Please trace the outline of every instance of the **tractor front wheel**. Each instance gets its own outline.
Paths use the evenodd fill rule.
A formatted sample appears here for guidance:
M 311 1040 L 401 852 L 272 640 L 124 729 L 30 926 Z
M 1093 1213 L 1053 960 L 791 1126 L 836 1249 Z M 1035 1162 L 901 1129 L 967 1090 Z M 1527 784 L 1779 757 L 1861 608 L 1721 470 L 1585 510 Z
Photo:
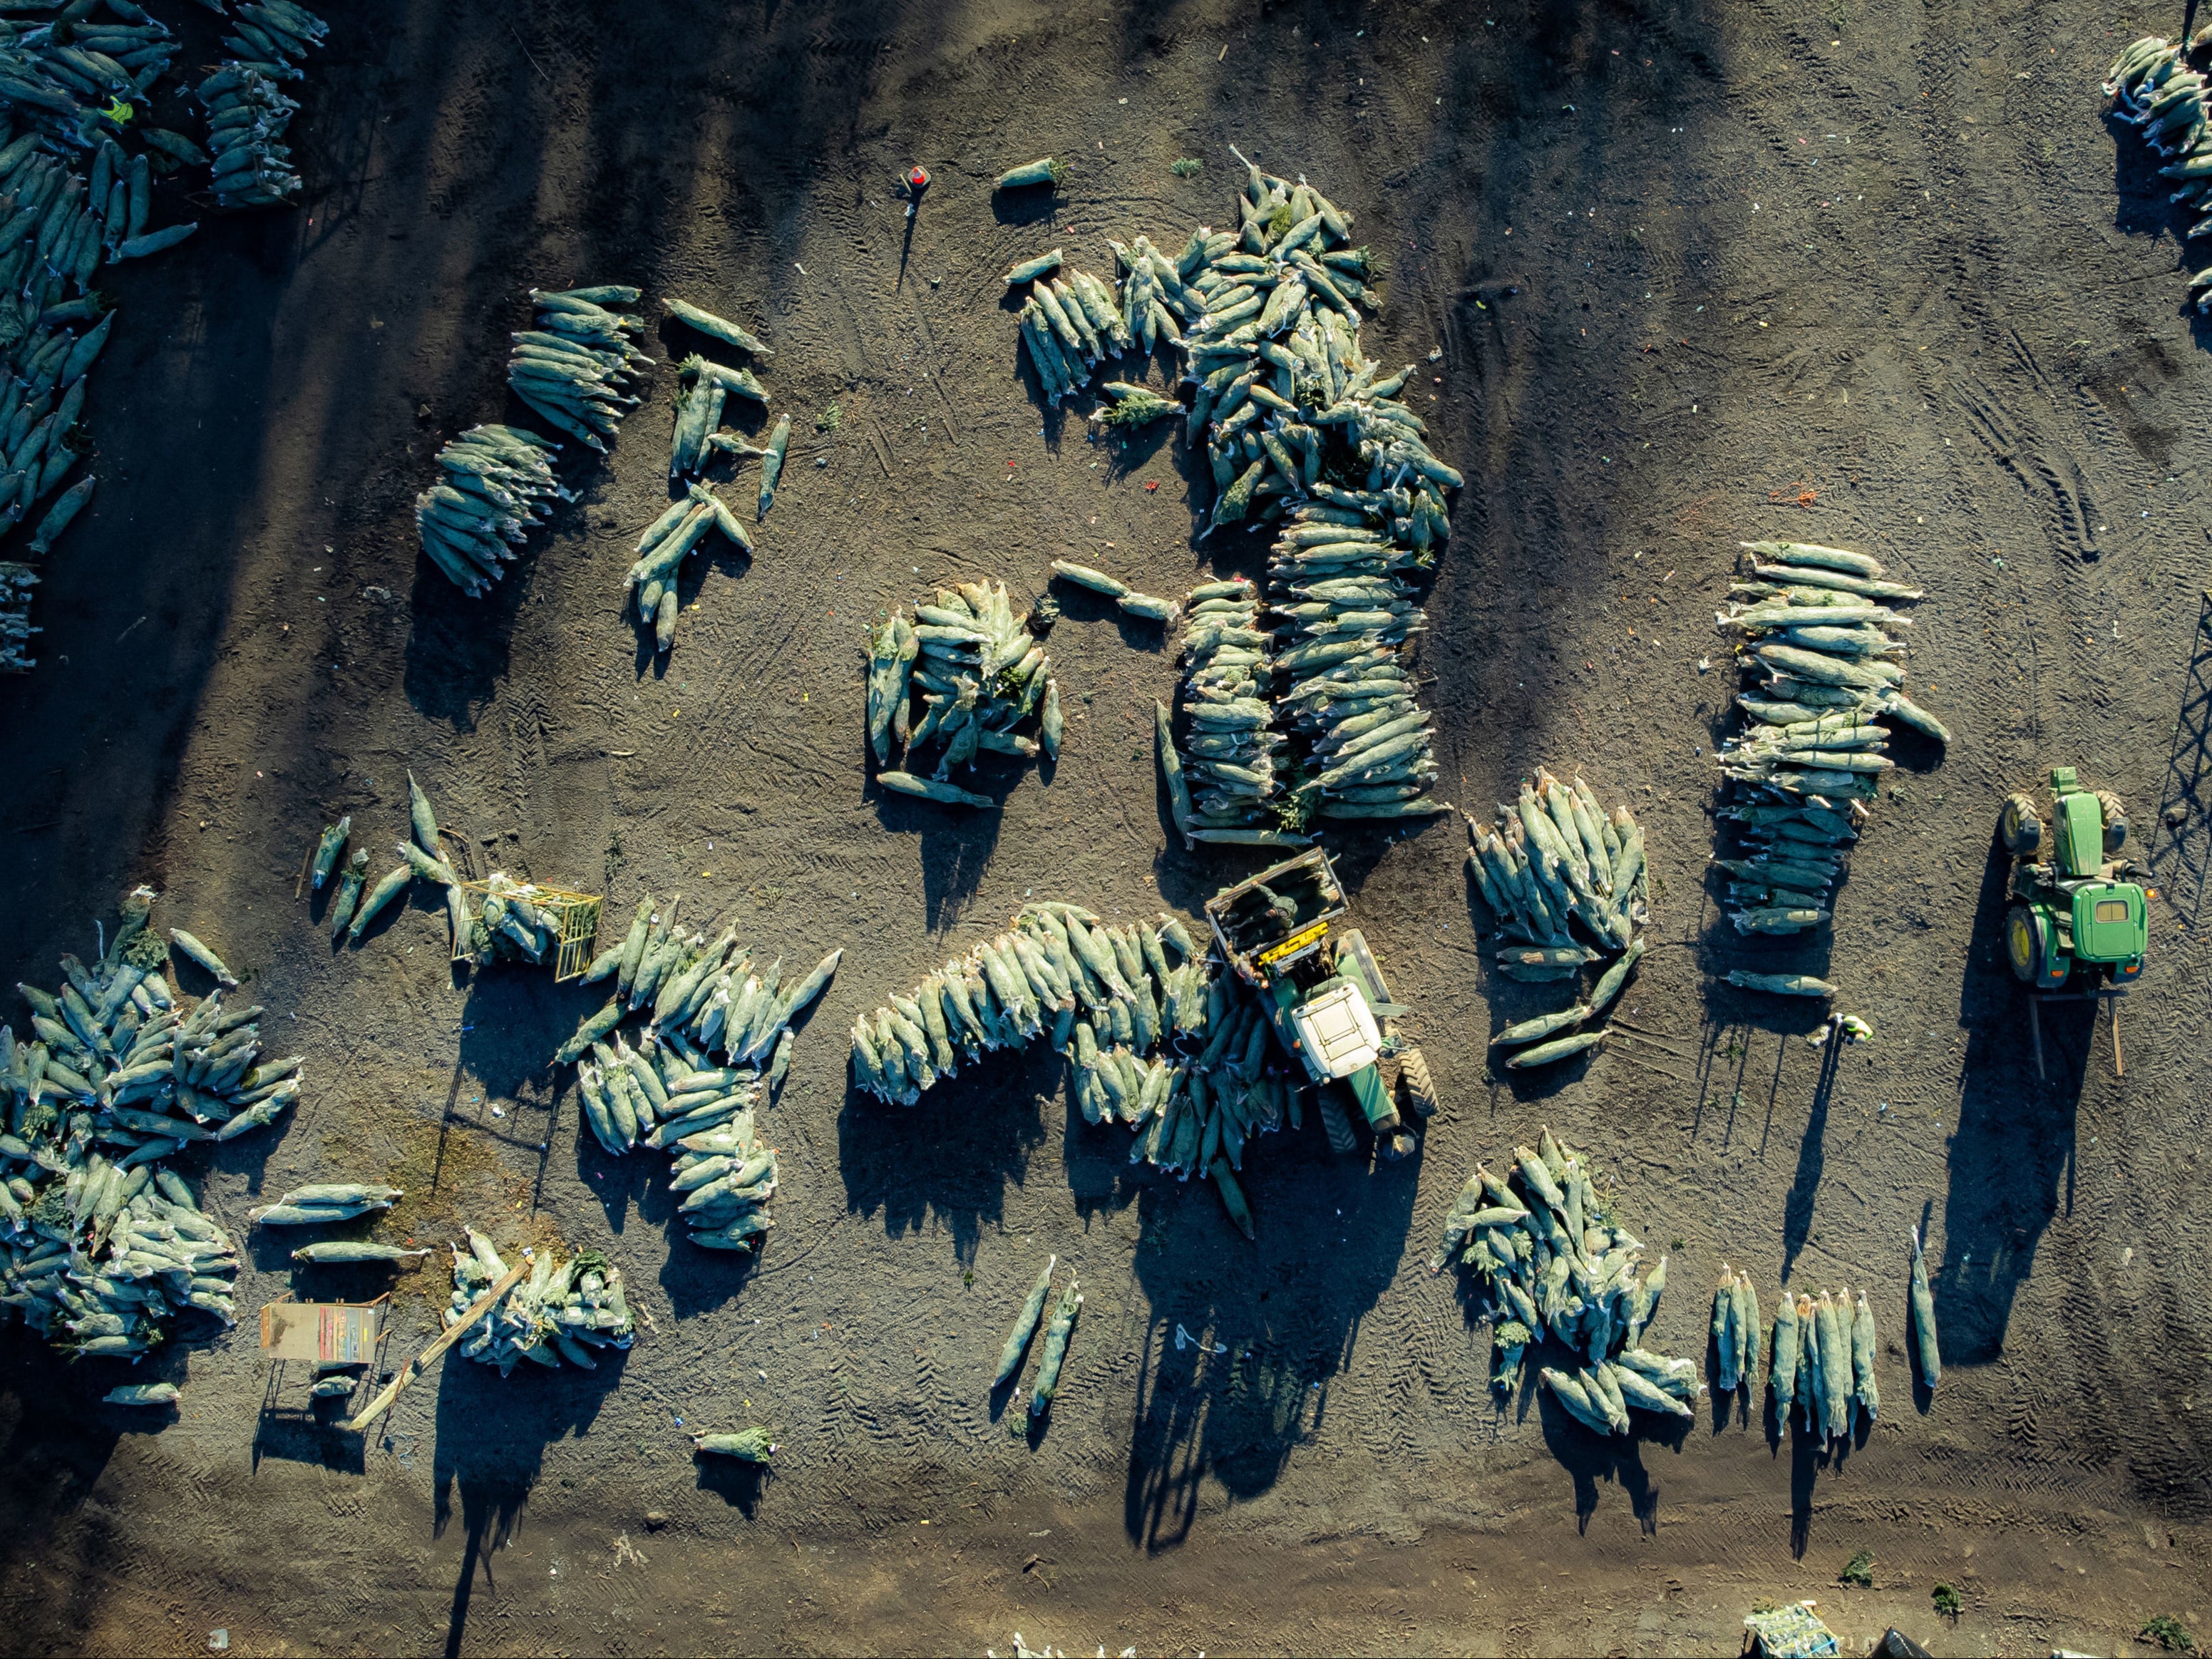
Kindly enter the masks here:
M 2007 852 L 2015 856 L 2031 855 L 2039 848 L 2043 837 L 2043 824 L 2029 796 L 2016 793 L 2007 798 L 2002 809 L 1998 829 L 1999 837 Z
M 1316 1091 L 1317 1111 L 1328 1141 L 1334 1153 L 1340 1158 L 1350 1156 L 1358 1149 L 1358 1143 L 1345 1103 L 1348 1091 L 1340 1084 L 1331 1082 L 1319 1085 Z
M 2008 910 L 2006 925 L 2006 942 L 2008 961 L 2016 978 L 2025 984 L 2039 983 L 2045 955 L 2046 939 L 2044 920 L 2033 906 L 2017 902 Z

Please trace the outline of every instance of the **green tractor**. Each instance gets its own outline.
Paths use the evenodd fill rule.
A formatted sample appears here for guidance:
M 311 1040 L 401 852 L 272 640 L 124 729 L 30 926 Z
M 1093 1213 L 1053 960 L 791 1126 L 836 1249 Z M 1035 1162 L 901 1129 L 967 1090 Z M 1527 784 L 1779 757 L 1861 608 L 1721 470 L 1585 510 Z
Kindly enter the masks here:
M 1433 1108 L 1426 1067 L 1418 1050 L 1395 1033 L 1395 1018 L 1409 1011 L 1393 1003 L 1382 974 L 1360 932 L 1350 928 L 1332 939 L 1328 923 L 1347 913 L 1346 898 L 1324 850 L 1315 848 L 1216 894 L 1204 908 L 1228 964 L 1261 994 L 1273 1030 L 1286 1052 L 1297 1057 L 1318 1092 L 1318 1111 L 1332 1147 L 1340 1157 L 1354 1149 L 1352 1124 L 1334 1085 L 1342 1084 L 1386 1156 L 1403 1156 L 1414 1146 L 1394 1097 L 1402 1083 L 1418 1117 Z
M 2075 768 L 2061 767 L 2050 771 L 2052 821 L 2048 830 L 2027 794 L 2008 796 L 2000 816 L 1997 835 L 2014 860 L 2005 939 L 2010 964 L 2018 980 L 2044 991 L 2061 991 L 2077 972 L 2099 975 L 2123 987 L 2141 975 L 2148 939 L 2147 902 L 2137 865 L 2117 857 L 2126 842 L 2127 823 L 2120 802 L 2111 792 L 2091 792 L 2080 786 Z

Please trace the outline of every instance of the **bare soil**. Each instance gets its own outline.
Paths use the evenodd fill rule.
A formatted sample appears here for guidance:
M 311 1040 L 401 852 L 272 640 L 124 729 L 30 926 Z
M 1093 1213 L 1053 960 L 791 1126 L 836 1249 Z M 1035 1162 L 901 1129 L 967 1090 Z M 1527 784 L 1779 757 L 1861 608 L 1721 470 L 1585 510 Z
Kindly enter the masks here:
M 2206 326 L 2185 306 L 2185 222 L 2133 137 L 2100 118 L 2104 67 L 2127 39 L 2179 18 L 2097 3 L 1783 6 L 1140 3 L 338 7 L 294 134 L 313 191 L 296 213 L 213 222 L 182 249 L 118 273 L 124 313 L 100 374 L 95 508 L 70 533 L 40 598 L 37 673 L 3 687 L 11 797 L 0 807 L 6 969 L 49 984 L 127 885 L 159 886 L 163 916 L 216 943 L 309 1059 L 310 1099 L 282 1133 L 224 1146 L 204 1168 L 209 1200 L 242 1235 L 249 1202 L 303 1180 L 388 1175 L 411 1190 L 393 1235 L 441 1238 L 458 1222 L 607 1249 L 649 1318 L 634 1352 L 595 1374 L 517 1375 L 453 1362 L 363 1445 L 309 1420 L 248 1330 L 167 1356 L 181 1416 L 158 1431 L 100 1405 L 108 1372 L 0 1346 L 0 1602 L 19 1650 L 1733 1652 L 1757 1602 L 1809 1596 L 1863 1651 L 1893 1621 L 1942 1653 L 2126 1649 L 2147 1617 L 2209 1632 L 2212 1401 L 2202 1200 L 2212 1066 L 2206 1058 L 2211 515 L 2197 446 L 2212 429 Z M 882 798 L 861 765 L 860 641 L 878 609 L 956 577 L 1041 592 L 1049 559 L 1073 555 L 1176 593 L 1202 570 L 1256 570 L 1260 538 L 1194 540 L 1181 438 L 1113 448 L 1043 410 L 1019 364 L 1000 273 L 1054 246 L 1103 270 L 1115 238 L 1230 216 L 1236 144 L 1357 214 L 1395 269 L 1368 349 L 1421 367 L 1418 401 L 1438 452 L 1468 473 L 1431 605 L 1425 667 L 1447 794 L 1477 813 L 1536 763 L 1628 800 L 1647 823 L 1657 901 L 1651 950 L 1625 1000 L 1649 1040 L 1547 1074 L 1495 1080 L 1487 1039 L 1551 1000 L 1487 970 L 1462 873 L 1463 830 L 1335 838 L 1357 912 L 1415 1022 L 1446 1103 L 1417 1158 L 1371 1169 L 1333 1161 L 1311 1122 L 1247 1159 L 1261 1238 L 1248 1246 L 1200 1188 L 1127 1162 L 1126 1133 L 1071 1124 L 1057 1066 L 1006 1057 L 898 1111 L 848 1094 L 843 1030 L 1033 895 L 1186 915 L 1251 860 L 1171 847 L 1156 803 L 1149 705 L 1175 678 L 1158 634 L 1074 602 L 1051 640 L 1073 718 L 1054 772 L 1008 768 L 997 814 Z M 799 1047 L 772 1137 L 783 1150 L 774 1240 L 756 1267 L 672 1237 L 665 1163 L 606 1159 L 544 1061 L 592 994 L 537 973 L 453 974 L 441 911 L 419 900 L 336 952 L 294 892 L 307 848 L 343 811 L 364 845 L 404 829 L 411 767 L 483 866 L 603 890 L 616 919 L 647 891 L 788 958 L 848 948 Z M 1672 1256 L 1659 1346 L 1701 1352 L 1706 1287 L 1723 1258 L 1777 1284 L 1870 1286 L 1889 1346 L 1883 1418 L 1834 1460 L 1710 1408 L 1692 1427 L 1605 1448 L 1526 1395 L 1500 1411 L 1486 1389 L 1487 1336 L 1452 1285 L 1422 1269 L 1468 1168 L 1550 1124 L 1617 1182 L 1623 1223 Z M 717 556 L 656 665 L 618 611 L 635 531 L 665 500 L 666 368 L 607 461 L 563 463 L 581 494 L 486 602 L 465 601 L 416 556 L 410 508 L 441 441 L 504 404 L 505 336 L 531 284 L 629 282 L 766 325 L 765 380 L 799 433 L 752 560 Z M 1865 548 L 1919 584 L 1915 694 L 1952 726 L 1948 755 L 1917 743 L 1816 947 L 1741 944 L 1713 896 L 1712 753 L 1734 687 L 1711 629 L 1740 538 L 1786 536 Z M 2154 957 L 2112 1032 L 2082 1009 L 2045 1020 L 2048 1077 L 1998 951 L 2003 793 L 2055 763 L 2118 791 L 2157 871 Z M 1089 1294 L 1065 1387 L 1042 1432 L 983 1383 L 1040 1256 L 1057 1252 Z M 1735 965 L 1826 972 L 1877 1038 L 1823 1069 L 1815 1010 L 1733 992 Z M 1902 1349 L 1907 1231 L 1925 1224 L 1948 1370 L 1932 1401 L 1909 1388 Z M 784 1442 L 766 1477 L 694 1463 L 688 1431 L 772 1425 Z M 430 1329 L 434 1271 L 398 1280 L 395 1361 Z M 994 202 L 988 180 L 1018 161 L 1060 155 L 1066 186 Z M 293 1285 L 282 1242 L 252 1238 L 240 1304 Z M 911 224 L 890 196 L 903 165 L 936 174 Z M 318 1273 L 308 1296 L 369 1294 L 378 1281 Z M 1955 1622 L 1930 1610 L 1936 1583 L 1957 1587 Z

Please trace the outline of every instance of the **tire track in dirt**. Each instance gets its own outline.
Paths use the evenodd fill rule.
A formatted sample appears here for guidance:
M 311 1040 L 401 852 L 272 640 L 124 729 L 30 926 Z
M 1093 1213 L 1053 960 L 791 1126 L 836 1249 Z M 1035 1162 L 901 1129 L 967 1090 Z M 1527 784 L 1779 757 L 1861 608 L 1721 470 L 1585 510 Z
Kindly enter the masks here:
M 546 264 L 645 281 L 715 276 L 776 331 L 769 378 L 803 439 L 829 397 L 885 451 L 879 465 L 857 434 L 821 441 L 833 464 L 788 479 L 754 569 L 707 578 L 667 682 L 634 667 L 629 625 L 611 613 L 626 545 L 591 515 L 615 514 L 632 533 L 665 489 L 659 378 L 592 496 L 526 558 L 520 588 L 457 622 L 419 596 L 406 649 L 423 653 L 459 716 L 441 726 L 428 702 L 248 672 L 262 647 L 233 633 L 207 722 L 271 714 L 264 746 L 342 732 L 326 768 L 276 802 L 233 790 L 239 751 L 196 735 L 177 797 L 240 846 L 186 872 L 188 894 L 236 917 L 320 1073 L 364 1039 L 310 1133 L 225 1169 L 218 1200 L 233 1202 L 250 1169 L 311 1166 L 325 1126 L 359 1131 L 392 1093 L 435 1115 L 447 1077 L 479 1087 L 451 1034 L 500 988 L 458 994 L 432 962 L 396 953 L 438 918 L 410 911 L 374 941 L 374 963 L 325 967 L 287 903 L 301 837 L 356 794 L 397 831 L 397 757 L 438 773 L 457 826 L 521 829 L 510 848 L 549 872 L 623 836 L 610 905 L 619 917 L 643 887 L 802 955 L 817 942 L 854 947 L 799 1048 L 778 1143 L 799 1149 L 763 1269 L 741 1282 L 664 1231 L 660 1192 L 636 1171 L 614 1203 L 556 1146 L 547 1208 L 576 1237 L 612 1239 L 663 1329 L 601 1395 L 547 1378 L 500 1397 L 520 1426 L 461 1435 L 455 1509 L 483 1502 L 476 1439 L 538 1472 L 517 1553 L 588 1542 L 648 1504 L 678 1518 L 648 1546 L 671 1631 L 703 1645 L 702 1585 L 726 1584 L 731 1550 L 744 1550 L 747 1623 L 714 1635 L 842 1648 L 1003 1644 L 1006 1612 L 1043 1593 L 1017 1565 L 1030 1552 L 1066 1558 L 1052 1606 L 1066 1626 L 1260 1646 L 1488 1646 L 1474 1586 L 1435 1573 L 1434 1557 L 1480 1550 L 1480 1577 L 1548 1583 L 1562 1568 L 1629 1612 L 1514 1607 L 1522 1649 L 1702 1648 L 1735 1641 L 1734 1609 L 1781 1584 L 1821 1584 L 1846 1525 L 1926 1583 L 1959 1571 L 1951 1533 L 1983 1540 L 1983 1580 L 2049 1606 L 2027 1554 L 1999 1559 L 1994 1526 L 2043 1551 L 2095 1503 L 2116 1515 L 2199 1510 L 2187 1416 L 2172 1405 L 2175 1358 L 2202 1349 L 2201 1248 L 2178 1148 L 2202 1143 L 2195 1077 L 2160 1030 L 2186 1030 L 2178 981 L 2148 987 L 2126 1095 L 2094 1077 L 2062 1121 L 2022 1084 L 2026 1136 L 2067 1137 L 2073 1209 L 2039 1220 L 2039 1170 L 1961 1127 L 1954 1041 L 1983 1015 L 1949 1005 L 1988 825 L 1975 802 L 2051 746 L 2125 762 L 2133 730 L 2080 706 L 2101 654 L 2081 645 L 2080 619 L 2123 614 L 2136 630 L 2136 544 L 2116 534 L 2100 570 L 2050 541 L 2069 490 L 2080 523 L 2141 482 L 2126 422 L 2053 398 L 2082 325 L 2042 302 L 2077 257 L 2100 319 L 2139 252 L 2039 240 L 2052 234 L 1992 186 L 1972 146 L 1933 133 L 1920 85 L 1974 76 L 2008 30 L 1951 17 L 1869 20 L 1831 60 L 1816 19 L 1666 7 L 1632 18 L 1565 16 L 1571 50 L 1510 10 L 1495 30 L 1416 9 L 1307 60 L 1328 19 L 1200 9 L 1158 79 L 1101 58 L 1093 26 L 928 9 L 690 22 L 672 42 L 648 12 L 612 30 L 579 5 L 541 5 L 516 26 L 556 74 L 554 94 L 488 20 L 434 61 L 430 44 L 469 21 L 409 34 L 410 61 L 453 77 L 444 113 L 393 126 L 465 139 L 485 118 L 473 72 L 511 101 L 474 179 L 418 136 L 413 167 L 362 196 L 366 237 L 401 222 L 393 190 L 457 191 L 457 234 L 424 266 L 509 294 Z M 1421 362 L 1431 336 L 1449 351 L 1433 426 L 1490 498 L 1466 501 L 1424 657 L 1442 676 L 1440 739 L 1481 799 L 1535 756 L 1568 752 L 1624 793 L 1653 790 L 1656 862 L 1686 935 L 1705 793 L 1700 720 L 1678 719 L 1712 684 L 1686 666 L 1711 646 L 1697 613 L 1723 590 L 1735 537 L 1882 532 L 1932 591 L 1914 669 L 1939 672 L 1961 752 L 1914 781 L 1863 849 L 1840 974 L 1882 1036 L 1826 1108 L 1828 1183 L 1806 1277 L 1895 1290 L 1899 1233 L 1955 1158 L 1960 1182 L 2006 1197 L 1991 1225 L 2040 1227 L 2008 1308 L 2001 1358 L 1955 1364 L 1926 1419 L 1902 1389 L 1902 1358 L 1884 1362 L 1897 1400 L 1866 1449 L 1814 1484 L 1811 1555 L 1793 1569 L 1787 1468 L 1762 1461 L 1749 1435 L 1638 1454 L 1666 1495 L 1657 1533 L 1601 1482 L 1583 1534 L 1540 1418 L 1473 1419 L 1435 1407 L 1483 1396 L 1483 1345 L 1446 1287 L 1413 1266 L 1474 1155 L 1548 1121 L 1626 1168 L 1632 1152 L 1675 1167 L 1639 1186 L 1630 1224 L 1653 1242 L 1682 1236 L 1674 1272 L 1693 1287 L 1711 1255 L 1751 1259 L 1770 1285 L 1790 1165 L 1812 1118 L 1795 1028 L 1759 1015 L 1757 1066 L 1683 1148 L 1703 1098 L 1612 1065 L 1526 1091 L 1478 1085 L 1490 1007 L 1510 996 L 1449 943 L 1468 916 L 1452 834 L 1359 853 L 1359 908 L 1408 997 L 1426 1010 L 1452 1115 L 1434 1126 L 1401 1207 L 1359 1230 L 1389 1236 L 1412 1215 L 1404 1255 L 1370 1274 L 1317 1222 L 1350 1193 L 1392 1179 L 1322 1164 L 1308 1136 L 1264 1146 L 1253 1181 L 1262 1242 L 1232 1240 L 1199 1186 L 1122 1176 L 1119 1146 L 1064 1124 L 1048 1066 L 981 1070 L 926 1116 L 864 1114 L 845 1103 L 841 1032 L 1030 889 L 1096 889 L 1103 905 L 1158 907 L 1143 875 L 1202 889 L 1210 862 L 1155 862 L 1143 764 L 1107 710 L 1164 677 L 1100 633 L 1067 647 L 1099 708 L 1079 767 L 1023 779 L 990 837 L 858 793 L 849 653 L 873 602 L 908 596 L 949 567 L 1032 576 L 1061 544 L 1097 537 L 1165 570 L 1164 535 L 1106 487 L 1063 431 L 1055 455 L 1020 390 L 995 278 L 1005 257 L 1186 223 L 1189 198 L 1150 185 L 1175 153 L 1204 154 L 1207 217 L 1232 184 L 1222 137 L 1259 133 L 1362 214 L 1362 231 L 1402 258 L 1374 337 Z M 400 1625 L 353 1644 L 434 1646 L 449 1618 L 465 1526 L 436 1539 L 431 1462 L 402 1474 L 380 1449 L 366 1519 L 331 1515 L 331 1476 L 270 1462 L 209 1484 L 215 1566 L 183 1567 L 152 1534 L 189 1478 L 167 1449 L 118 1443 L 104 1481 L 117 1500 L 96 1516 L 15 1509 L 43 1559 L 76 1550 L 85 1598 L 58 1610 L 9 1598 L 27 1632 L 96 1647 L 103 1595 L 133 1604 L 149 1583 L 193 1610 L 325 1608 L 331 1567 Z M 1036 1450 L 993 1425 L 963 1379 L 988 1369 L 1007 1311 L 1047 1249 L 1085 1252 L 1086 1289 L 1066 1390 Z M 343 543 L 358 579 L 406 591 L 416 569 L 404 525 L 390 523 L 420 479 L 396 462 L 418 400 L 449 407 L 414 362 L 361 400 L 373 434 Z M 498 1559 L 467 1638 L 488 1646 L 662 1644 L 563 1601 L 545 1560 Z M 1079 148 L 1124 94 L 1154 132 L 1102 161 L 1085 159 L 1056 216 L 1001 224 L 960 162 Z M 737 1414 L 748 1394 L 791 1444 L 786 1468 L 750 1498 L 693 1474 L 669 1425 Z M 1872 189 L 1849 223 L 1795 216 L 1815 179 L 1796 140 L 1856 120 Z M 1019 1516 L 956 1573 L 912 1522 L 956 1518 L 979 1480 Z M 925 209 L 905 291 L 881 183 L 908 150 L 948 185 Z M 1423 1519 L 1431 1537 L 1411 1571 L 1377 1536 L 1405 1537 L 1438 1495 L 1498 1516 L 1521 1534 L 1462 1535 Z M 1662 1020 L 1695 1010 L 1699 967 L 1656 951 L 1630 994 Z M 536 1070 L 579 1010 L 564 994 L 519 999 L 514 1070 Z M 497 318 L 422 335 L 441 356 L 478 359 L 467 394 L 496 404 Z M 1202 1308 L 1237 1354 L 1274 1318 L 1262 1361 L 1176 1364 L 1174 1321 Z M 2014 636 L 2043 642 L 2033 750 L 1998 729 L 2012 702 Z M 1729 1615 L 1691 1640 L 1691 1615 L 1641 1632 L 1653 1566 Z M 924 450 L 899 422 L 957 400 L 969 449 Z M 570 744 L 636 752 L 561 807 Z M 1619 46 L 1662 59 L 1682 90 L 1601 82 Z M 252 1398 L 252 1362 L 192 1359 L 204 1399 Z M 384 300 L 302 268 L 303 296 L 330 318 Z M 272 545 L 246 586 L 300 631 Z M 1694 1290 L 1663 1310 L 1659 1340 L 1702 1347 Z M 243 1471 L 234 1415 L 210 1414 L 207 1468 Z M 1155 1499 L 1188 1540 L 1126 1561 Z M 2132 1300 L 2108 1277 L 2118 1241 L 2136 1237 L 2148 1290 Z M 696 155 L 644 105 L 708 110 Z M 2010 431 L 1966 441 L 1966 398 L 2006 412 Z M 1098 862 L 1099 823 L 1122 823 L 1142 857 Z M 1955 1198 L 1951 1232 L 1981 1271 L 1983 1241 Z M 1680 568 L 1655 628 L 1643 574 Z M 1765 494 L 1804 475 L 1820 493 L 1802 510 Z M 1356 142 L 1341 111 L 1361 97 L 1384 106 Z M 2033 10 L 2004 21 L 2041 46 L 2052 21 Z M 2162 306 L 2170 272 L 2116 302 Z M 870 1188 L 868 1156 L 914 1167 Z M 438 1060 L 434 1091 L 412 1080 L 418 1055 Z M 2127 702 L 2136 682 L 2112 673 L 2109 695 Z

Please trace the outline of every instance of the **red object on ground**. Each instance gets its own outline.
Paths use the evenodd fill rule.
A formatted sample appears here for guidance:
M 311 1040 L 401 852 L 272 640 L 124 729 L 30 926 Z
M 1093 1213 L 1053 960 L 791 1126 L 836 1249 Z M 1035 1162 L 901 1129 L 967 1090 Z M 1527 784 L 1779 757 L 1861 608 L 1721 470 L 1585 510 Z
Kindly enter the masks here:
M 916 192 L 927 188 L 932 179 L 926 169 L 917 166 L 908 173 L 906 181 L 911 190 Z

